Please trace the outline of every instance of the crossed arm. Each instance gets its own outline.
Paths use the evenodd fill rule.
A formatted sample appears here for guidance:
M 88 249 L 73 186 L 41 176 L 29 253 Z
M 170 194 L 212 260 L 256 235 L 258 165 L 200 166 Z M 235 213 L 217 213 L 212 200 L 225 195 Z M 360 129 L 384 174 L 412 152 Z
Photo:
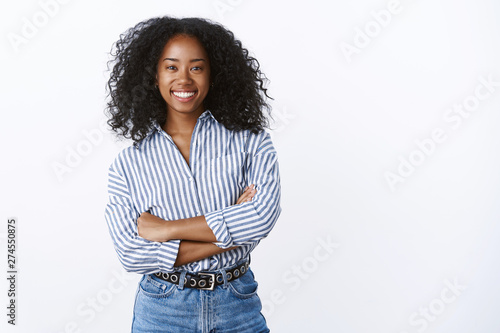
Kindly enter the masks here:
M 188 263 L 196 261 L 218 254 L 234 249 L 234 247 L 223 249 L 212 243 L 218 241 L 212 230 L 208 225 L 204 216 L 199 216 L 178 220 L 168 221 L 144 211 L 137 220 L 138 235 L 143 238 L 151 241 L 160 242 L 164 242 L 175 239 L 181 240 L 176 260 L 174 266 L 181 266 Z M 253 184 L 245 188 L 244 192 L 237 200 L 236 205 L 251 201 L 256 192 Z

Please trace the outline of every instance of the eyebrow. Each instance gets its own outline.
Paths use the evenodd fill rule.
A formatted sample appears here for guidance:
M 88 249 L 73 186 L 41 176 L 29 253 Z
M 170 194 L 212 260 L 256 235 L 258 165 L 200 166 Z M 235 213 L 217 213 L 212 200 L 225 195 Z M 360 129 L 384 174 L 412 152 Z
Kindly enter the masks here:
M 204 61 L 206 60 L 202 58 L 198 58 L 200 59 L 194 59 L 190 60 L 191 63 L 195 62 Z M 172 61 L 176 62 L 174 61 L 179 61 L 179 59 L 175 58 L 167 58 L 163 59 L 163 61 L 168 60 Z

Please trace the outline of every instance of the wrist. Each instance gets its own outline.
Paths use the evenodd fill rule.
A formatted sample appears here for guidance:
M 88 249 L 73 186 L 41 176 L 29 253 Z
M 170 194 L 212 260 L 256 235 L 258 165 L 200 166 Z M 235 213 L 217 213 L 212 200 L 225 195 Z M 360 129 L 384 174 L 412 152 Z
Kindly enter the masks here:
M 183 220 L 174 221 L 170 220 L 171 221 L 165 221 L 165 236 L 167 241 L 175 239 L 181 239 L 181 237 L 179 237 L 179 231 L 178 233 L 179 228 L 177 228 L 177 224 Z

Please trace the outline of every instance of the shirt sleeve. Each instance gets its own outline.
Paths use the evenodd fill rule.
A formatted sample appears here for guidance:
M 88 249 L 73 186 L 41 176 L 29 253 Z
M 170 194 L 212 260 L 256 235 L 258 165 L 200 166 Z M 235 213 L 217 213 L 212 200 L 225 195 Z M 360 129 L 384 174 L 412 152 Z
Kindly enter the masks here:
M 166 242 L 155 242 L 147 240 L 139 236 L 137 230 L 137 219 L 140 215 L 134 205 L 126 182 L 123 176 L 120 172 L 119 164 L 116 160 L 109 168 L 108 191 L 109 200 L 105 210 L 105 217 L 112 240 L 119 259 L 126 271 L 144 274 L 149 274 L 161 271 L 169 272 L 173 270 L 179 247 L 180 240 L 173 240 Z
M 237 205 L 232 206 L 205 214 L 205 218 L 209 227 L 211 228 L 218 241 L 215 244 L 221 248 L 225 249 L 233 246 L 237 246 L 257 242 L 266 237 L 274 226 L 281 212 L 280 202 L 281 192 L 279 170 L 277 156 L 268 133 L 266 133 L 265 137 L 259 144 L 253 156 L 249 156 L 249 165 L 247 173 L 247 185 L 254 184 L 257 191 L 252 201 Z

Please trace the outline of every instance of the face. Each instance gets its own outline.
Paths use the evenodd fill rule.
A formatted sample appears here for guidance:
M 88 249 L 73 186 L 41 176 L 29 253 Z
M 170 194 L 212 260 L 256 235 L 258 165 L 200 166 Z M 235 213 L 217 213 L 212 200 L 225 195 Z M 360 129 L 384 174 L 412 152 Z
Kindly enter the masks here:
M 204 112 L 203 102 L 208 93 L 210 85 L 210 66 L 208 56 L 205 50 L 197 38 L 183 35 L 179 35 L 170 39 L 164 47 L 163 51 L 159 60 L 157 70 L 157 82 L 160 93 L 167 104 L 167 112 L 172 112 L 186 114 L 192 113 L 199 115 Z

